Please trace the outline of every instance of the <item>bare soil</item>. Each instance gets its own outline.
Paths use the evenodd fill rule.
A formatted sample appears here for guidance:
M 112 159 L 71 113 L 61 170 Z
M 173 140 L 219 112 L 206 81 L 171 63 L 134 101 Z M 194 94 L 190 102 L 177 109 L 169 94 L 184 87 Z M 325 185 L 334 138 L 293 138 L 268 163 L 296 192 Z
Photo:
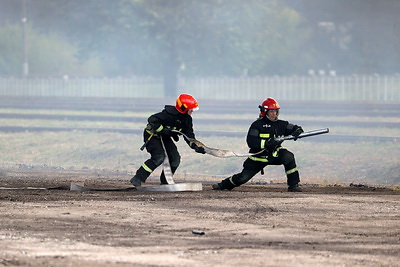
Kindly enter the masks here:
M 82 170 L 32 169 L 22 168 L 18 169 L 0 169 L 0 212 L 1 216 L 0 235 L 0 266 L 400 266 L 400 191 L 395 188 L 374 187 L 362 185 L 303 185 L 305 192 L 297 193 L 287 192 L 285 184 L 248 184 L 229 191 L 215 191 L 211 189 L 211 180 L 204 181 L 202 191 L 190 192 L 94 191 L 68 191 L 71 182 L 84 182 L 86 186 L 101 188 L 119 188 L 130 187 L 129 174 L 105 171 Z

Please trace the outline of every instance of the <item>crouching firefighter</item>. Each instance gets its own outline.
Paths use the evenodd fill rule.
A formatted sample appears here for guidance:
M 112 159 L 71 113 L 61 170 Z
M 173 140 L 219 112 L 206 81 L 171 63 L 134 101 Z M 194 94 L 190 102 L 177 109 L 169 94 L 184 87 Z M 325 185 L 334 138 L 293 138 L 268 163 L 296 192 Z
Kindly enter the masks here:
M 264 151 L 253 156 L 248 157 L 244 162 L 242 171 L 221 181 L 220 183 L 211 185 L 214 190 L 230 190 L 247 182 L 259 172 L 263 173 L 263 169 L 268 165 L 283 165 L 287 176 L 288 191 L 295 192 L 300 192 L 301 188 L 299 184 L 300 180 L 295 160 L 294 154 L 281 146 L 282 141 L 276 141 L 275 137 L 291 135 L 297 138 L 303 131 L 302 127 L 289 123 L 288 121 L 280 120 L 278 118 L 280 106 L 276 100 L 272 98 L 267 98 L 260 106 L 260 115 L 258 119 L 252 123 L 248 131 L 247 138 L 247 143 L 250 149 L 250 153 L 256 153 L 264 149 Z
M 164 109 L 160 112 L 152 115 L 148 118 L 148 123 L 144 131 L 143 135 L 145 143 L 145 147 L 147 151 L 152 156 L 147 160 L 146 160 L 136 172 L 135 176 L 131 178 L 130 182 L 136 187 L 141 187 L 141 186 L 155 169 L 163 163 L 165 156 L 163 145 L 164 144 L 168 157 L 172 174 L 176 171 L 180 163 L 180 155 L 175 144 L 179 139 L 179 133 L 173 132 L 171 130 L 176 130 L 184 134 L 190 138 L 195 138 L 191 116 L 194 110 L 198 110 L 198 102 L 193 96 L 186 94 L 181 94 L 176 100 L 175 106 L 169 105 L 165 105 Z M 197 152 L 200 153 L 205 154 L 204 147 L 199 147 L 195 144 L 187 141 L 188 145 Z M 160 177 L 161 184 L 168 184 L 163 170 Z

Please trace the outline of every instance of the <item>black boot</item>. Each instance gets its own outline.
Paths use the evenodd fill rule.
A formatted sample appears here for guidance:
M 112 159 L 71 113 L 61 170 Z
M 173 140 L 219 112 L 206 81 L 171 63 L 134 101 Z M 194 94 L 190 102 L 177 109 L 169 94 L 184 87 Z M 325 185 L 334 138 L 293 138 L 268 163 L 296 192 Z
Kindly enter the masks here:
M 291 185 L 288 187 L 288 191 L 291 192 L 301 192 L 303 191 L 300 185 L 298 184 L 294 184 L 296 185 Z
M 133 176 L 130 180 L 131 183 L 136 187 L 141 187 L 142 182 L 143 183 L 145 183 L 146 179 L 150 176 L 151 173 L 147 171 L 141 166 L 136 172 L 135 176 Z
M 231 177 L 225 179 L 219 183 L 215 184 L 212 185 L 212 189 L 215 190 L 231 190 L 236 186 L 230 181 Z
M 139 187 L 141 187 L 142 180 L 137 176 L 136 175 L 134 176 L 130 179 L 130 181 L 134 186 L 138 188 Z
M 215 184 L 212 184 L 212 189 L 215 190 L 223 190 L 220 185 L 219 183 Z

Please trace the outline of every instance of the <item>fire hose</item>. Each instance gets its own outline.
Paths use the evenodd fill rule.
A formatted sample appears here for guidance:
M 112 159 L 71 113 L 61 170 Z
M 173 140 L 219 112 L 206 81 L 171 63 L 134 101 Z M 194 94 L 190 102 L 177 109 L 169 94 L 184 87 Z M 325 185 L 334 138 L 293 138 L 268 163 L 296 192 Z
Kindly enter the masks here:
M 172 131 L 182 135 L 188 142 L 191 142 L 195 144 L 200 147 L 203 147 L 206 153 L 216 157 L 220 157 L 224 158 L 229 157 L 247 157 L 256 155 L 261 153 L 266 150 L 264 149 L 255 153 L 237 153 L 230 150 L 221 149 L 213 148 L 207 146 L 198 140 L 194 139 L 195 138 L 190 138 L 181 132 L 176 130 L 172 130 Z M 278 137 L 274 139 L 277 141 L 281 141 L 299 139 L 303 138 L 322 134 L 329 133 L 329 128 L 323 128 L 325 129 L 314 130 L 306 132 L 301 133 L 298 137 L 292 136 L 293 135 Z

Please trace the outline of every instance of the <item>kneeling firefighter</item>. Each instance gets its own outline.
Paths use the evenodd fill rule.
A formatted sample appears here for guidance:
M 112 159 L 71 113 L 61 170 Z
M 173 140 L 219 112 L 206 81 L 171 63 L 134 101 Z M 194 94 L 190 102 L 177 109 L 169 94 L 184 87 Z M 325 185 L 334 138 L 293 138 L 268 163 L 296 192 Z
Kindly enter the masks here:
M 161 112 L 151 115 L 148 119 L 148 123 L 143 134 L 146 150 L 150 153 L 151 157 L 142 164 L 130 181 L 135 187 L 141 187 L 142 182 L 145 182 L 146 180 L 155 169 L 163 163 L 165 156 L 163 145 L 164 144 L 168 157 L 172 174 L 174 174 L 180 163 L 180 155 L 174 142 L 179 140 L 179 133 L 173 132 L 172 130 L 178 131 L 186 135 L 187 137 L 195 139 L 195 135 L 193 129 L 192 117 L 191 116 L 194 110 L 198 110 L 198 102 L 194 97 L 188 94 L 180 94 L 176 100 L 175 106 L 170 105 L 166 105 Z M 204 148 L 200 147 L 193 143 L 186 141 L 190 147 L 198 153 L 205 154 Z M 168 184 L 163 170 L 160 177 L 161 184 Z
M 300 192 L 301 188 L 299 184 L 300 180 L 295 160 L 294 154 L 281 146 L 282 141 L 276 141 L 274 137 L 278 137 L 290 135 L 294 136 L 296 140 L 299 135 L 304 132 L 301 126 L 295 125 L 283 120 L 278 119 L 280 107 L 279 103 L 274 98 L 266 98 L 259 107 L 260 109 L 260 115 L 258 119 L 252 123 L 248 131 L 247 138 L 247 143 L 250 149 L 250 153 L 256 153 L 264 149 L 261 153 L 248 157 L 244 162 L 242 171 L 221 181 L 220 183 L 211 185 L 214 190 L 230 190 L 247 182 L 260 171 L 263 172 L 264 167 L 268 165 L 283 165 L 285 169 L 287 178 L 288 191 L 295 192 Z

